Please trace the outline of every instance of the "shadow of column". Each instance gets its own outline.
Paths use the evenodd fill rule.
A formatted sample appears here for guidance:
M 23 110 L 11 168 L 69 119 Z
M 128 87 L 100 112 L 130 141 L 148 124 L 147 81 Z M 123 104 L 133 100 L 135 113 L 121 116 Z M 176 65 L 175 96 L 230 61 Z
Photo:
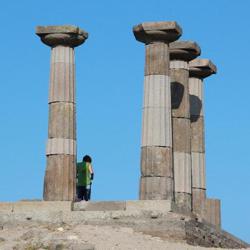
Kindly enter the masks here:
M 196 122 L 201 115 L 202 106 L 202 102 L 200 98 L 194 95 L 189 95 L 190 103 L 191 117 L 190 115 L 191 120 L 191 124 L 193 122 Z
M 171 82 L 171 103 L 172 109 L 178 109 L 182 101 L 184 93 L 184 88 L 183 84 L 182 84 L 178 82 Z

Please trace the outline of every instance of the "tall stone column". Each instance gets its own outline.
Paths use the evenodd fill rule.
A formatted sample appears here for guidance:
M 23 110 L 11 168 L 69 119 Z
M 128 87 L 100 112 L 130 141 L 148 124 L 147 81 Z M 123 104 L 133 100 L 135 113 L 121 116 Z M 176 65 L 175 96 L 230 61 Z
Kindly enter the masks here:
M 173 181 L 172 158 L 172 136 L 171 113 L 171 96 L 169 70 L 169 43 L 178 39 L 183 32 L 176 22 L 152 22 L 150 23 L 143 23 L 134 27 L 133 31 L 136 39 L 146 45 L 146 59 L 145 66 L 144 89 L 143 114 L 142 136 L 141 149 L 141 168 L 140 191 L 140 200 L 154 200 L 173 199 Z
M 191 212 L 192 204 L 192 200 L 191 159 L 191 137 L 190 116 L 189 93 L 189 79 L 188 62 L 200 55 L 200 47 L 195 42 L 189 41 L 177 41 L 170 44 L 170 67 L 171 85 L 172 107 L 172 122 L 173 144 L 174 185 L 175 206 L 177 210 L 184 212 Z
M 51 68 L 50 79 L 49 102 L 49 118 L 48 137 L 46 153 L 47 157 L 47 164 L 44 182 L 44 200 L 53 201 L 73 200 L 75 196 L 75 180 L 76 158 L 76 118 L 75 95 L 75 72 L 74 51 L 74 47 L 81 45 L 88 37 L 87 33 L 75 26 L 37 26 L 36 33 L 41 39 L 41 41 L 52 48 L 51 55 Z
M 204 124 L 204 104 L 203 83 L 203 79 L 211 75 L 211 74 L 215 74 L 217 70 L 215 65 L 209 60 L 205 59 L 195 59 L 189 63 L 189 85 L 190 103 L 191 125 L 191 131 L 192 129 L 191 138 L 192 166 L 192 187 L 193 207 L 193 211 L 203 217 L 205 216 L 206 198 L 205 157 Z

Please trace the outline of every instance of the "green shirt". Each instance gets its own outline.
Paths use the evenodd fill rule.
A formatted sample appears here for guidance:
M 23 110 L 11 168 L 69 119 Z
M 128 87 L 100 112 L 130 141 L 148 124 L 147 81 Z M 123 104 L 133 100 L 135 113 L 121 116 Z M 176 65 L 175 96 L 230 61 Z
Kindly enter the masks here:
M 84 162 L 77 163 L 77 186 L 85 186 L 90 185 L 91 181 L 91 174 L 89 170 L 89 163 L 87 163 L 83 161 Z

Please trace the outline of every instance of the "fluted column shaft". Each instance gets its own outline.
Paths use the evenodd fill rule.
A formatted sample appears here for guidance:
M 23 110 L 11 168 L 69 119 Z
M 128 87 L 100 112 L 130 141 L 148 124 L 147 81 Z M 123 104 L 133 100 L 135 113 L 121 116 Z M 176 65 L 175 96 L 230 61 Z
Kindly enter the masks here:
M 192 200 L 191 157 L 191 140 L 190 136 L 191 132 L 190 121 L 189 86 L 189 73 L 188 62 L 200 55 L 200 48 L 197 43 L 190 41 L 177 41 L 170 44 L 170 65 L 171 87 L 172 120 L 173 146 L 173 158 L 174 180 L 174 199 L 175 209 L 180 212 L 188 213 L 191 212 L 192 206 Z
M 182 30 L 176 22 L 148 22 L 134 26 L 133 31 L 136 39 L 146 45 L 146 57 L 144 79 L 144 90 L 143 113 L 141 152 L 141 167 L 140 190 L 140 199 L 155 200 L 173 199 L 173 179 L 172 156 L 172 136 L 171 113 L 171 93 L 169 71 L 169 43 L 178 39 L 182 35 Z
M 206 181 L 205 158 L 205 138 L 204 131 L 205 131 L 204 124 L 204 104 L 203 83 L 203 79 L 213 74 L 215 74 L 217 70 L 215 65 L 211 61 L 207 59 L 196 59 L 189 62 L 189 85 L 190 103 L 191 125 L 191 143 L 192 165 L 192 189 L 193 211 L 197 214 L 204 218 L 206 217 Z M 218 205 L 215 210 L 217 210 Z
M 169 51 L 168 44 L 160 42 L 157 42 L 146 45 L 146 60 L 144 82 L 143 122 L 142 131 L 141 164 L 140 199 L 172 199 L 173 193 L 172 153 L 172 142 L 171 119 L 171 98 L 169 72 Z
M 190 125 L 190 116 L 189 93 L 188 79 L 189 80 L 188 64 L 186 61 L 178 60 L 170 60 L 170 68 L 172 95 L 172 119 L 173 141 L 173 154 L 174 176 L 174 185 L 175 203 L 178 209 L 185 211 L 191 211 L 191 156 Z
M 189 80 L 190 105 L 191 123 L 191 144 L 192 166 L 192 184 L 193 204 L 193 208 L 194 212 L 199 213 L 197 214 L 203 215 L 205 210 L 206 190 L 206 180 L 205 159 L 204 120 L 204 114 L 203 109 L 204 111 L 203 84 L 203 79 L 195 77 L 190 77 Z
M 44 195 L 46 200 L 73 200 L 75 192 L 75 176 L 76 154 L 76 127 L 75 94 L 75 75 L 74 48 L 63 46 L 57 46 L 52 48 L 51 59 L 51 72 L 50 81 L 49 104 L 49 128 L 47 148 L 47 167 L 45 177 Z M 52 176 L 53 180 L 49 180 Z
M 64 25 L 62 26 L 37 26 L 36 33 L 40 38 L 43 43 L 51 47 L 51 64 L 49 98 L 49 115 L 48 138 L 46 151 L 47 163 L 44 181 L 44 200 L 53 201 L 61 201 L 74 200 L 76 188 L 76 121 L 75 98 L 75 76 L 74 47 L 81 45 L 88 37 L 87 33 L 75 26 Z

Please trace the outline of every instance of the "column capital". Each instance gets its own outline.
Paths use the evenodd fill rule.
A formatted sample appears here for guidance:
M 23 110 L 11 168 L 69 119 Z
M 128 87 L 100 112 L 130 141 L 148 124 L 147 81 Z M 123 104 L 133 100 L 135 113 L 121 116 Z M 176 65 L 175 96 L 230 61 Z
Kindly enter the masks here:
M 176 40 L 182 35 L 182 31 L 181 27 L 176 23 L 178 22 L 170 21 L 163 21 L 159 22 L 145 22 L 137 25 L 133 27 L 133 32 L 136 39 L 137 40 L 143 43 L 147 44 L 155 42 L 161 42 L 168 43 L 172 42 Z
M 36 29 L 36 34 L 40 37 L 42 42 L 47 45 L 51 47 L 54 47 L 60 45 L 64 46 L 75 47 L 81 45 L 88 37 L 88 33 L 76 26 L 68 25 L 62 25 L 60 26 L 37 26 Z
M 199 46 L 196 42 L 190 41 L 175 41 L 177 42 L 170 43 L 170 60 L 175 60 L 190 61 L 194 59 L 200 55 L 201 51 L 200 47 Z
M 194 77 L 202 79 L 207 77 L 213 74 L 215 74 L 217 73 L 217 69 L 215 65 L 213 64 L 211 60 L 207 59 L 195 59 L 189 62 L 189 75 L 190 77 Z

